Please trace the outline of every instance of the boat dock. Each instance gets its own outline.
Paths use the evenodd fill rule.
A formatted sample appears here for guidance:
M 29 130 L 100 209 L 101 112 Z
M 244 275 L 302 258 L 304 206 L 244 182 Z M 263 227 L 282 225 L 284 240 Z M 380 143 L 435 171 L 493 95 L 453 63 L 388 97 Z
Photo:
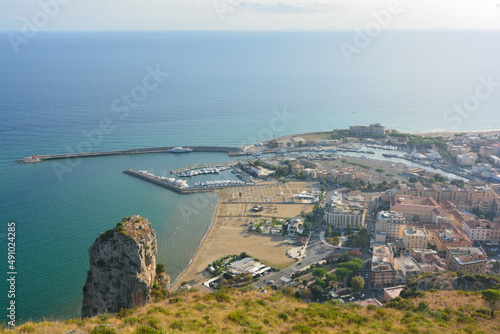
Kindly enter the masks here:
M 17 163 L 34 163 L 49 160 L 80 158 L 104 156 L 121 155 L 143 154 L 156 153 L 188 154 L 186 153 L 181 153 L 169 152 L 176 147 L 173 146 L 169 147 L 141 148 L 134 149 L 111 151 L 93 152 L 77 153 L 46 155 L 35 155 L 18 160 Z M 229 154 L 231 152 L 239 152 L 241 149 L 237 147 L 202 146 L 187 146 L 184 148 L 192 150 L 192 152 L 225 152 Z
M 135 171 L 130 169 L 122 172 L 124 173 L 155 184 L 180 194 L 186 194 L 206 192 L 210 192 L 216 189 L 228 188 L 254 185 L 253 182 L 229 180 L 219 180 L 202 182 L 198 182 L 193 186 L 189 186 L 186 181 L 180 179 L 170 178 L 155 175 L 146 171 Z

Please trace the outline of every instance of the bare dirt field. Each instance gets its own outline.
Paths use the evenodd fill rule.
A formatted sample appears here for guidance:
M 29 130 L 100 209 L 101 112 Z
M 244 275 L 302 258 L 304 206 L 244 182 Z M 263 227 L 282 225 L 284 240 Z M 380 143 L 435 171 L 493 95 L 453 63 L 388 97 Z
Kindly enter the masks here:
M 286 255 L 286 250 L 292 247 L 293 239 L 283 236 L 246 232 L 247 222 L 267 218 L 290 218 L 300 215 L 303 210 L 306 214 L 312 211 L 313 205 L 308 203 L 283 204 L 283 197 L 290 199 L 299 192 L 313 190 L 312 185 L 305 182 L 292 182 L 285 184 L 278 184 L 219 190 L 217 193 L 221 199 L 215 220 L 203 243 L 188 269 L 184 272 L 174 284 L 175 289 L 183 280 L 194 286 L 198 285 L 211 277 L 205 270 L 207 265 L 217 259 L 230 254 L 238 254 L 245 252 L 269 265 L 277 267 L 285 267 L 294 261 Z M 263 210 L 259 212 L 252 212 L 252 208 L 257 202 L 261 203 Z M 265 200 L 279 198 L 279 203 Z M 241 191 L 242 197 L 238 196 Z

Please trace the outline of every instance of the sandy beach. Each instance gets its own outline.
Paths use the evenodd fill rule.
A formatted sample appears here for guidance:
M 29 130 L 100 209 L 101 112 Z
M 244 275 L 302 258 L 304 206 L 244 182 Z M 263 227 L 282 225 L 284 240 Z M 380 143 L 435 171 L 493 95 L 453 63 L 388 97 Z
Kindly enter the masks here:
M 185 280 L 192 286 L 198 286 L 212 276 L 205 270 L 209 263 L 226 255 L 246 252 L 268 265 L 283 268 L 295 261 L 286 255 L 286 250 L 292 247 L 294 239 L 279 235 L 272 235 L 246 232 L 247 222 L 274 218 L 286 218 L 300 215 L 302 211 L 307 213 L 312 211 L 313 205 L 308 203 L 283 204 L 283 197 L 287 200 L 304 190 L 312 190 L 311 184 L 304 182 L 293 182 L 285 184 L 265 184 L 249 187 L 219 190 L 215 192 L 219 197 L 219 203 L 213 223 L 202 242 L 195 257 L 188 267 L 171 286 L 175 289 Z M 255 213 L 250 210 L 258 201 L 265 209 L 258 213 L 259 217 L 252 217 Z

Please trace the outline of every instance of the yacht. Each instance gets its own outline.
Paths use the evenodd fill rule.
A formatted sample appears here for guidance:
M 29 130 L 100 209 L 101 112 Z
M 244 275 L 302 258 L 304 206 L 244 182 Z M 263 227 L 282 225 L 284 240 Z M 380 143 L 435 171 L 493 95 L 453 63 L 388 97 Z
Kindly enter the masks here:
M 172 149 L 168 152 L 175 153 L 183 153 L 192 152 L 192 149 L 188 148 L 178 147 L 176 147 Z

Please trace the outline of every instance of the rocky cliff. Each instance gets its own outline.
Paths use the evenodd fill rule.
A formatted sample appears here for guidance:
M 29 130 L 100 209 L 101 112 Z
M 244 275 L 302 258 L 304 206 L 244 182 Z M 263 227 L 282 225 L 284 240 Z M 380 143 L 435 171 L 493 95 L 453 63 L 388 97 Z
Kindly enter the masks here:
M 156 257 L 157 245 L 156 234 L 149 221 L 139 216 L 125 217 L 116 227 L 101 234 L 89 249 L 90 261 L 90 269 L 87 274 L 87 279 L 83 288 L 82 317 L 91 317 L 106 312 L 114 313 L 119 311 L 123 308 L 129 308 L 146 304 L 150 300 L 153 289 L 168 289 L 170 284 L 170 278 L 164 273 L 156 274 Z

